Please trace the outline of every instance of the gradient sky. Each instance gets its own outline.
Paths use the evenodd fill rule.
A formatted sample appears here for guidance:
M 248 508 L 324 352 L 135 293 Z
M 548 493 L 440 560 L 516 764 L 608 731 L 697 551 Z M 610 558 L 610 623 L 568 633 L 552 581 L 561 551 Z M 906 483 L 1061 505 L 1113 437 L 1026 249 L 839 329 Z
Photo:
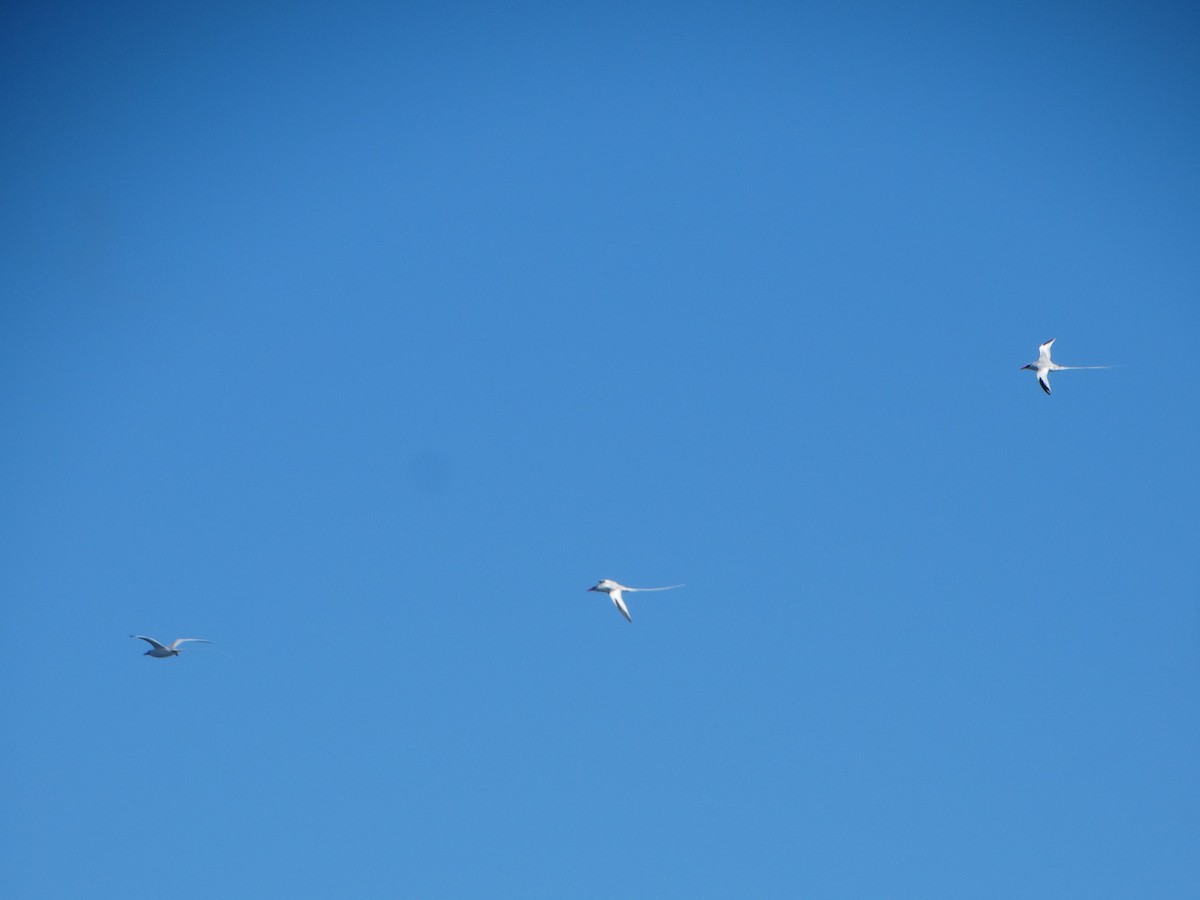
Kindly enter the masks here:
M 123 898 L 165 886 L 173 897 L 1200 897 L 1200 359 L 1200 15 L 1187 3 L 438 4 L 9 4 L 0 16 L 0 230 L 0 598 L 3 604 L 0 883 L 20 898 Z M 1057 362 L 1118 368 L 1056 375 L 1051 398 L 1020 368 L 1053 336 Z M 632 626 L 587 587 L 601 578 L 686 589 L 630 596 Z M 130 634 L 207 637 L 175 660 L 150 660 Z

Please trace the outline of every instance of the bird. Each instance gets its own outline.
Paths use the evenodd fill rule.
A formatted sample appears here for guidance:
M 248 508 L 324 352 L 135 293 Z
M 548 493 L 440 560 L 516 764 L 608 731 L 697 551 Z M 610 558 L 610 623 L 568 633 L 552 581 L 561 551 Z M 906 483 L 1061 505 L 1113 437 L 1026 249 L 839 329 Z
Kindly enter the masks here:
M 1021 367 L 1022 370 L 1034 370 L 1039 384 L 1047 395 L 1051 395 L 1051 390 L 1048 377 L 1050 372 L 1077 369 L 1104 369 L 1109 368 L 1113 366 L 1062 366 L 1055 363 L 1051 360 L 1051 347 L 1056 339 L 1052 338 L 1039 346 L 1039 361 Z
M 604 579 L 586 590 L 607 593 L 617 609 L 627 621 L 632 622 L 631 616 L 621 594 L 626 591 L 633 592 L 662 591 L 686 586 L 682 584 L 663 587 L 647 588 L 637 588 L 622 585 L 610 579 Z
M 156 658 L 167 658 L 180 655 L 179 645 L 186 642 L 192 642 L 213 643 L 209 640 L 190 638 L 180 638 L 173 641 L 169 646 L 163 644 L 151 637 L 139 635 L 130 635 L 130 637 L 143 640 L 151 644 L 151 649 L 144 654 Z

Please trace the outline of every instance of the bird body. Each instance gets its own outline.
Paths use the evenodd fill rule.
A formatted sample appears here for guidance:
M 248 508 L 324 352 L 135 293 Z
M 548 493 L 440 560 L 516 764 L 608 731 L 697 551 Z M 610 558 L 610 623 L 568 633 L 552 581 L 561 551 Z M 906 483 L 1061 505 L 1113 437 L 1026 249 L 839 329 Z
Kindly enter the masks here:
M 641 592 L 669 590 L 685 586 L 681 584 L 663 587 L 649 588 L 638 588 L 621 585 L 610 579 L 603 579 L 594 586 L 586 590 L 608 594 L 614 605 L 627 621 L 632 622 L 631 616 L 623 597 L 623 592 Z
M 1111 368 L 1111 366 L 1062 366 L 1055 363 L 1051 360 L 1051 347 L 1056 339 L 1052 338 L 1039 346 L 1039 361 L 1022 366 L 1022 370 L 1034 370 L 1039 384 L 1047 395 L 1051 395 L 1051 390 L 1048 377 L 1050 372 L 1057 371 L 1080 369 L 1098 369 Z
M 204 639 L 186 638 L 175 639 L 170 645 L 165 645 L 151 637 L 139 635 L 130 635 L 134 638 L 143 640 L 151 644 L 151 649 L 144 654 L 156 658 L 167 658 L 180 655 L 179 646 L 186 642 L 192 642 L 213 643 Z

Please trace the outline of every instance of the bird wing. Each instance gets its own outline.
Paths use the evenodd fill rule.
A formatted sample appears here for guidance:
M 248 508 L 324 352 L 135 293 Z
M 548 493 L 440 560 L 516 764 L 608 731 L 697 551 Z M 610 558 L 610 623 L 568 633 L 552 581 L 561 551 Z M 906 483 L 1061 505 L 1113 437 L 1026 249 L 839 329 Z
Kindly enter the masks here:
M 1052 338 L 1039 346 L 1039 361 L 1045 363 L 1050 362 L 1051 351 L 1051 347 L 1055 340 Z
M 610 597 L 618 610 L 626 619 L 631 624 L 632 619 L 628 609 L 624 601 L 620 590 L 614 590 L 610 592 Z
M 167 647 L 155 639 L 147 636 L 135 635 L 131 635 L 130 637 L 143 640 L 147 642 L 157 649 L 167 650 Z
M 661 591 L 669 590 L 684 587 L 684 583 L 675 585 L 662 587 L 645 588 L 623 587 L 623 590 L 638 592 Z
M 173 650 L 178 648 L 180 644 L 187 642 L 193 642 L 212 643 L 212 642 L 204 639 L 184 638 L 180 638 L 173 641 L 169 649 Z
M 1048 370 L 1039 369 L 1037 373 L 1038 382 L 1047 395 L 1051 395 L 1051 390 L 1048 378 Z

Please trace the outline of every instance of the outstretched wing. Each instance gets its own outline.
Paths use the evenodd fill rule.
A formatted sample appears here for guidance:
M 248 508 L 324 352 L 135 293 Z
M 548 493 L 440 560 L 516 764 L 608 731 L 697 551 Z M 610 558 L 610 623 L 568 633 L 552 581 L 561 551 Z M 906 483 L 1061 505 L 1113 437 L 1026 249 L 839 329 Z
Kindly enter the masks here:
M 147 636 L 135 635 L 131 635 L 130 637 L 143 640 L 147 642 L 157 649 L 166 650 L 170 649 L 155 639 Z
M 631 624 L 632 619 L 628 609 L 624 601 L 620 590 L 614 590 L 610 592 L 610 597 L 618 610 L 626 619 Z
M 1051 355 L 1051 347 L 1055 340 L 1052 338 L 1039 346 L 1039 362 L 1044 363 L 1049 363 Z
M 212 643 L 212 642 L 204 639 L 184 638 L 180 638 L 173 641 L 170 647 L 171 651 L 178 648 L 180 644 L 187 642 L 193 642 Z
M 1047 395 L 1051 395 L 1051 390 L 1048 379 L 1048 370 L 1038 370 L 1037 378 L 1039 384 Z

